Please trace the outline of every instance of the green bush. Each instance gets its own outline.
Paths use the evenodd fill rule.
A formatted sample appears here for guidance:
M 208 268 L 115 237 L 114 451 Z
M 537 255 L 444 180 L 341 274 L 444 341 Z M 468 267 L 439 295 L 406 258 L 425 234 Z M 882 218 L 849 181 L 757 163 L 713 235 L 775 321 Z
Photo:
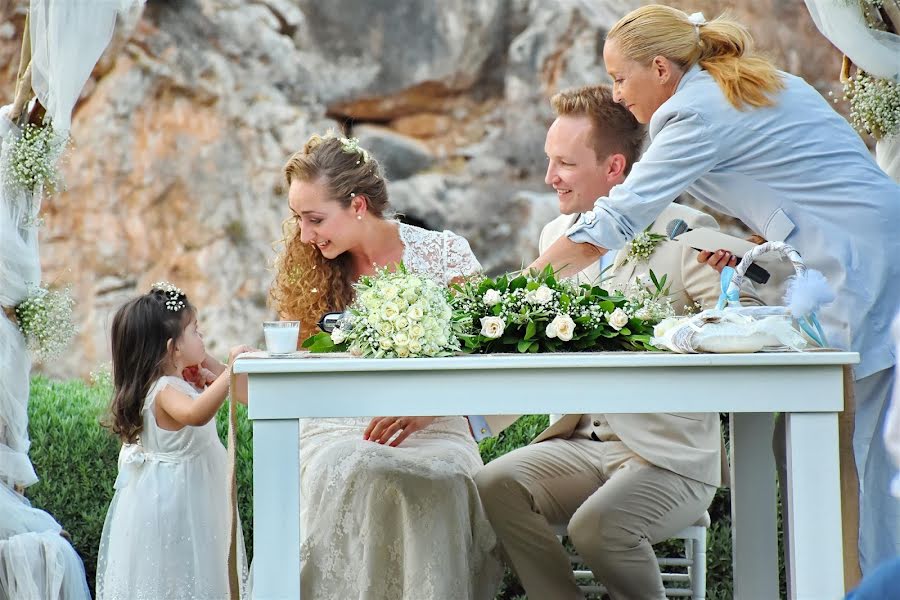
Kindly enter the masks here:
M 106 512 L 113 493 L 113 486 L 117 473 L 118 440 L 98 423 L 112 394 L 108 382 L 87 385 L 80 381 L 58 382 L 35 376 L 32 380 L 29 413 L 32 444 L 30 455 L 41 481 L 25 491 L 33 504 L 51 513 L 71 535 L 73 544 L 84 561 L 89 585 L 93 591 L 98 547 Z M 719 489 L 709 510 L 713 523 L 709 533 L 708 559 L 708 599 L 725 600 L 732 597 L 730 502 L 728 490 Z M 238 471 L 239 507 L 248 555 L 252 557 L 252 431 L 244 406 L 238 406 Z M 525 445 L 547 426 L 547 415 L 530 415 L 522 418 L 498 437 L 483 441 L 479 446 L 485 462 Z M 513 574 L 508 572 L 496 600 L 524 599 L 524 592 Z M 219 433 L 224 442 L 227 429 L 227 405 L 216 415 Z M 665 551 L 678 549 L 677 541 L 660 545 Z

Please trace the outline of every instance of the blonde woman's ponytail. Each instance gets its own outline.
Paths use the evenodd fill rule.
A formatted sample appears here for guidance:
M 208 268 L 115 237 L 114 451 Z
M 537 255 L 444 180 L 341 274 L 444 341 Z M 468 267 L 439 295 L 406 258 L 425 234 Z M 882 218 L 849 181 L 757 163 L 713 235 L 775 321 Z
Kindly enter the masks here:
M 708 72 L 719 85 L 730 104 L 740 110 L 747 106 L 758 107 L 774 105 L 773 96 L 785 86 L 772 62 L 765 58 L 754 54 L 752 37 L 744 26 L 724 15 L 706 23 L 690 16 L 680 10 L 662 5 L 646 5 L 635 10 L 618 21 L 607 35 L 607 40 L 615 41 L 620 52 L 627 58 L 647 65 L 657 56 L 664 56 L 685 70 L 697 64 Z

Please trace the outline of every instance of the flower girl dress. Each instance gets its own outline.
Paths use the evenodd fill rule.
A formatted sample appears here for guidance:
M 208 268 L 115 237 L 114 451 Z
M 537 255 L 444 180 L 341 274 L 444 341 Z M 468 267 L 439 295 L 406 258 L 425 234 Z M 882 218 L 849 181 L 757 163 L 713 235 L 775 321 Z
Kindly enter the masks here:
M 164 376 L 151 387 L 142 409 L 143 425 L 139 443 L 123 445 L 119 457 L 119 474 L 102 533 L 97 569 L 97 600 L 220 600 L 228 598 L 227 556 L 229 539 L 226 451 L 217 435 L 215 419 L 200 427 L 187 426 L 177 431 L 164 430 L 157 425 L 153 407 L 156 396 L 167 385 L 195 398 L 199 393 L 180 377 Z M 238 555 L 242 581 L 247 581 L 243 541 L 238 527 Z
M 313 600 L 493 600 L 502 570 L 493 552 L 496 540 L 482 507 L 472 476 L 483 464 L 465 417 L 440 417 L 393 448 L 362 439 L 370 418 L 318 418 L 301 421 L 301 525 L 304 538 L 301 549 L 301 598 Z M 442 284 L 481 270 L 465 239 L 448 232 L 434 232 L 400 223 L 400 237 L 404 244 L 403 262 L 410 272 L 428 276 Z

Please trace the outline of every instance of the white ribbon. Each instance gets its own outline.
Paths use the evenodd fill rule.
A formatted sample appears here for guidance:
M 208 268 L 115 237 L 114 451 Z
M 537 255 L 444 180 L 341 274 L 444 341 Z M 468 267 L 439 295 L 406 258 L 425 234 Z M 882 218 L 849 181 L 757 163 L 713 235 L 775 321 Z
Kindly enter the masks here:
M 187 456 L 180 453 L 148 452 L 139 444 L 125 444 L 121 450 L 119 460 L 119 472 L 114 485 L 114 489 L 118 490 L 127 486 L 132 478 L 146 462 L 165 462 L 172 463 L 183 462 Z
M 706 24 L 707 22 L 702 12 L 695 12 L 688 16 L 688 20 L 694 25 L 698 27 L 701 25 Z

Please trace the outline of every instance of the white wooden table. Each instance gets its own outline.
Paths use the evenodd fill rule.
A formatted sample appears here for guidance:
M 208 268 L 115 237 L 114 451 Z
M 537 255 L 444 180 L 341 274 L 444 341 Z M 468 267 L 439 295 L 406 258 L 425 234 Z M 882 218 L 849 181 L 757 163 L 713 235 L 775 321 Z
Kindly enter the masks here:
M 773 412 L 786 412 L 788 476 L 787 496 L 790 507 L 791 560 L 794 597 L 804 600 L 836 600 L 844 597 L 839 479 L 837 413 L 843 409 L 842 365 L 858 363 L 857 353 L 830 352 L 715 355 L 616 352 L 530 355 L 483 355 L 428 359 L 353 359 L 321 355 L 295 359 L 239 358 L 233 371 L 249 374 L 249 417 L 253 421 L 254 481 L 254 599 L 298 599 L 300 594 L 299 448 L 298 419 L 309 417 L 566 413 L 731 412 L 733 554 L 735 597 L 739 600 L 778 599 L 775 466 L 771 448 Z

